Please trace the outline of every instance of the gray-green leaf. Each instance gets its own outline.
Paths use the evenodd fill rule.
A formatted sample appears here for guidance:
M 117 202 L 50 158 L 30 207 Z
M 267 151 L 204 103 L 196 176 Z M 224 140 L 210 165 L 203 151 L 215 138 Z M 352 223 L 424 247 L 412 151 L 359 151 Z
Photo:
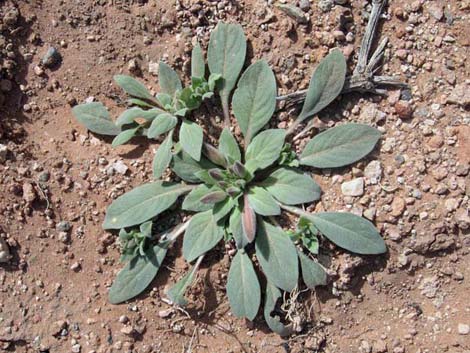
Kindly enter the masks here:
M 155 118 L 152 122 L 147 132 L 147 138 L 154 138 L 169 131 L 175 127 L 178 121 L 176 117 L 168 113 L 162 113 Z
M 121 132 L 121 129 L 117 126 L 114 123 L 110 118 L 109 114 L 106 108 L 102 103 L 98 102 L 92 102 L 78 105 L 73 108 L 72 112 L 76 119 L 82 124 L 90 131 L 98 134 L 115 136 Z
M 260 265 L 268 280 L 283 290 L 290 292 L 297 286 L 298 280 L 298 262 L 296 249 L 289 237 L 283 230 L 259 219 L 258 233 L 255 241 L 256 253 Z
M 184 119 L 180 129 L 179 140 L 184 151 L 190 155 L 194 159 L 197 161 L 200 161 L 203 142 L 203 131 L 201 127 L 195 123 Z
M 275 109 L 276 103 L 276 81 L 273 73 L 266 61 L 261 60 L 249 66 L 242 75 L 233 96 L 232 103 L 232 107 L 233 111 L 241 130 L 245 137 L 246 141 L 250 141 L 253 136 L 264 127 L 271 117 Z
M 220 136 L 219 141 L 219 151 L 226 156 L 231 158 L 235 161 L 241 161 L 241 156 L 240 149 L 236 140 L 234 136 L 233 136 L 228 128 L 224 128 Z
M 332 102 L 341 92 L 344 85 L 346 74 L 346 61 L 342 52 L 338 49 L 333 49 L 320 63 L 312 76 L 303 107 L 298 119 L 302 121 L 316 114 Z
M 264 131 L 263 131 L 253 138 L 252 142 L 248 145 L 245 157 L 246 159 L 246 168 L 252 173 L 256 170 L 265 168 L 274 163 L 278 158 L 283 146 L 286 134 L 285 130 L 281 129 L 269 129 Z
M 216 222 L 217 222 L 222 219 L 234 208 L 236 204 L 235 200 L 230 197 L 226 197 L 223 201 L 216 203 L 213 208 L 213 215 Z
M 255 318 L 259 308 L 261 299 L 261 291 L 259 282 L 251 261 L 248 255 L 243 251 L 238 251 L 232 261 L 228 276 L 226 288 L 231 309 L 233 314 L 238 317 L 245 317 L 251 321 Z
M 311 177 L 293 169 L 285 168 L 280 168 L 275 171 L 266 179 L 260 184 L 262 186 L 279 201 L 288 205 L 292 205 L 310 202 L 320 199 L 321 190 L 314 180 Z
M 167 243 L 161 243 L 153 246 L 146 250 L 145 256 L 137 256 L 127 263 L 125 267 L 119 272 L 112 285 L 109 292 L 109 301 L 113 304 L 117 304 L 133 298 L 145 290 L 155 277 L 165 257 L 167 250 Z
M 185 233 L 183 243 L 183 254 L 185 259 L 189 262 L 191 262 L 201 255 L 212 249 L 223 237 L 223 228 L 216 223 L 211 210 L 205 212 L 199 213 L 192 217 L 188 225 L 188 227 Z
M 241 26 L 237 24 L 227 24 L 220 21 L 211 34 L 208 49 L 208 63 L 211 74 L 219 74 L 223 77 L 219 82 L 219 92 L 224 110 L 228 111 L 228 99 L 231 91 L 234 87 L 241 70 L 244 64 L 246 52 L 246 39 Z
M 242 216 L 241 212 L 240 207 L 235 207 L 232 212 L 229 219 L 229 230 L 232 235 L 234 239 L 238 249 L 243 249 L 246 245 L 250 243 L 244 234 L 241 216 Z
M 175 284 L 170 288 L 165 293 L 172 302 L 177 305 L 182 307 L 187 305 L 187 301 L 184 296 L 186 291 L 193 281 L 201 260 L 199 260 L 192 268 L 190 272 L 189 272 Z
M 155 99 L 143 84 L 131 77 L 126 75 L 115 75 L 114 78 L 115 82 L 127 93 L 132 96 L 146 100 L 155 101 Z
M 200 201 L 202 197 L 206 196 L 206 195 L 215 190 L 213 188 L 208 188 L 205 184 L 201 184 L 192 190 L 185 198 L 182 205 L 182 209 L 185 210 L 197 212 L 201 212 L 206 211 L 212 209 L 213 205 L 204 203 Z
M 197 42 L 192 51 L 191 60 L 191 75 L 192 77 L 203 78 L 205 77 L 205 67 L 204 56 L 200 46 Z
M 162 92 L 173 96 L 176 91 L 182 89 L 182 85 L 177 73 L 167 64 L 161 61 L 160 60 L 158 73 L 159 75 L 159 84 Z
M 326 272 L 321 265 L 314 261 L 309 258 L 308 256 L 301 252 L 298 252 L 299 257 L 301 266 L 302 273 L 302 277 L 304 282 L 310 289 L 314 289 L 317 286 L 326 285 L 327 281 L 327 276 Z
M 127 142 L 134 137 L 140 128 L 140 126 L 135 128 L 125 130 L 120 133 L 113 139 L 112 143 L 112 147 L 116 147 L 123 144 Z
M 142 185 L 119 197 L 108 207 L 103 226 L 104 229 L 118 229 L 142 223 L 156 216 L 167 209 L 172 206 L 179 196 L 189 191 L 192 187 L 182 184 L 168 183 L 159 181 Z
M 249 189 L 248 196 L 249 203 L 255 212 L 260 215 L 265 216 L 269 216 L 280 215 L 281 211 L 279 206 L 270 193 L 263 188 L 258 186 L 255 186 Z
M 181 152 L 173 156 L 172 165 L 172 170 L 182 179 L 188 182 L 193 183 L 200 183 L 200 179 L 196 175 L 198 172 L 217 167 L 206 159 L 203 158 L 198 162 L 185 152 L 181 150 Z
M 120 115 L 116 121 L 116 125 L 120 127 L 124 125 L 134 123 L 135 118 L 142 118 L 148 121 L 152 120 L 158 115 L 162 113 L 163 111 L 157 108 L 150 109 L 148 110 L 144 110 L 138 107 L 133 107 L 126 110 Z
M 170 164 L 172 159 L 172 155 L 171 151 L 173 146 L 173 131 L 170 132 L 165 139 L 160 145 L 155 153 L 152 166 L 153 176 L 155 179 L 159 179 Z
M 325 212 L 325 213 L 305 214 L 305 217 L 309 218 L 321 234 L 340 247 L 355 253 L 362 254 L 380 254 L 386 252 L 386 246 L 384 241 L 377 230 L 372 223 L 365 219 L 350 213 Z
M 286 325 L 282 324 L 278 316 L 272 316 L 272 312 L 275 310 L 276 304 L 279 298 L 281 298 L 281 292 L 276 286 L 269 282 L 267 282 L 265 299 L 264 310 L 264 317 L 266 322 L 271 330 L 276 333 L 283 337 L 291 335 L 294 331 L 292 324 Z
M 381 134 L 377 129 L 361 124 L 350 123 L 338 126 L 327 130 L 315 136 L 306 146 L 300 157 L 300 164 L 321 168 L 332 168 L 341 167 L 357 161 L 364 157 L 374 149 L 374 147 L 380 138 Z

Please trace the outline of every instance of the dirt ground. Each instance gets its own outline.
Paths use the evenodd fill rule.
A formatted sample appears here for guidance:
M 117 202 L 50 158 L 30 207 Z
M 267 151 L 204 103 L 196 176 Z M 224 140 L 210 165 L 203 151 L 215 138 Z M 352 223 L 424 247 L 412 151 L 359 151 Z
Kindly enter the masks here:
M 348 57 L 352 69 L 371 5 L 362 0 L 340 1 L 289 1 L 303 8 L 310 21 L 302 25 L 264 0 L 139 0 L 38 0 L 14 1 L 0 1 L 0 238 L 5 240 L 12 257 L 0 265 L 0 351 L 56 353 L 69 352 L 215 352 L 470 353 L 470 259 L 469 255 L 470 69 L 470 1 L 391 1 L 381 22 L 379 35 L 390 39 L 381 73 L 399 75 L 409 88 L 388 90 L 388 97 L 356 93 L 346 94 L 319 116 L 324 125 L 342 121 L 363 122 L 379 128 L 384 133 L 381 143 L 372 156 L 348 168 L 312 174 L 325 192 L 315 210 L 348 210 L 374 220 L 386 241 L 389 253 L 380 257 L 358 257 L 330 246 L 319 259 L 329 267 L 329 285 L 314 292 L 301 293 L 298 314 L 304 329 L 286 340 L 270 332 L 260 314 L 252 324 L 232 317 L 224 290 L 229 258 L 223 248 L 204 265 L 197 282 L 189 292 L 190 304 L 187 313 L 176 311 L 162 300 L 164 287 L 181 277 L 187 267 L 176 245 L 151 289 L 127 304 L 113 306 L 107 302 L 107 291 L 120 266 L 116 236 L 100 229 L 105 210 L 113 198 L 150 179 L 153 152 L 159 143 L 141 139 L 113 150 L 108 139 L 90 134 L 72 118 L 71 107 L 92 97 L 107 104 L 114 117 L 124 109 L 124 96 L 111 79 L 120 72 L 136 76 L 150 87 L 157 88 L 153 64 L 164 58 L 187 79 L 191 46 L 195 36 L 206 48 L 210 31 L 219 20 L 241 23 L 248 38 L 250 60 L 264 58 L 275 69 L 280 95 L 305 88 L 316 64 L 333 47 L 340 47 Z M 341 194 L 341 183 L 360 178 L 365 182 L 363 196 L 354 197 Z M 52 66 L 40 63 L 50 46 L 56 48 L 62 58 Z M 296 114 L 290 109 L 279 114 L 278 127 L 285 127 Z M 218 124 L 221 117 L 206 117 Z

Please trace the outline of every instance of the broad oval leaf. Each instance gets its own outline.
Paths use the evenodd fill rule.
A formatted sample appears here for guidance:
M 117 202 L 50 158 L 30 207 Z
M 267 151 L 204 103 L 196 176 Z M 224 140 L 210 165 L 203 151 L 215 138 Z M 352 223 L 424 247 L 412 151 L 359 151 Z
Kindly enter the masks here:
M 255 244 L 257 257 L 262 269 L 268 280 L 283 290 L 290 292 L 297 286 L 298 280 L 298 262 L 296 249 L 289 237 L 283 230 L 268 223 L 260 220 Z
M 299 257 L 301 266 L 303 280 L 307 287 L 313 290 L 316 286 L 325 285 L 327 284 L 327 276 L 326 272 L 321 265 L 314 261 L 309 258 L 308 256 L 301 252 L 298 252 Z
M 133 107 L 126 110 L 120 115 L 116 121 L 116 125 L 120 127 L 124 125 L 134 123 L 134 119 L 141 118 L 150 121 L 163 112 L 163 111 L 157 108 L 146 110 L 137 107 Z
M 283 146 L 286 134 L 285 130 L 281 129 L 269 129 L 264 131 L 263 131 L 253 138 L 250 144 L 248 145 L 245 157 L 246 159 L 245 167 L 252 173 L 256 170 L 265 168 L 274 163 L 278 158 Z
M 250 141 L 253 136 L 264 127 L 271 117 L 275 109 L 276 103 L 276 81 L 273 73 L 266 61 L 261 60 L 249 66 L 242 75 L 233 96 L 232 103 L 232 107 L 233 111 L 241 130 L 245 137 L 246 141 Z
M 104 229 L 118 229 L 142 223 L 158 215 L 172 206 L 179 196 L 191 190 L 191 186 L 180 184 L 170 183 L 160 181 L 142 185 L 120 196 L 108 207 L 103 226 Z
M 224 232 L 223 227 L 218 225 L 213 216 L 211 211 L 207 211 L 205 212 L 199 213 L 192 217 L 188 225 L 188 227 L 185 233 L 183 243 L 183 257 L 189 262 L 191 262 L 214 247 L 223 237 Z
M 193 48 L 191 56 L 191 75 L 192 77 L 203 78 L 205 77 L 205 67 L 204 56 L 201 48 L 198 42 Z
M 278 316 L 273 316 L 272 314 L 275 309 L 277 301 L 281 298 L 281 292 L 276 286 L 269 282 L 267 282 L 266 289 L 264 309 L 264 317 L 266 322 L 271 330 L 276 333 L 283 337 L 291 335 L 294 331 L 293 324 L 285 325 L 283 324 Z
M 197 161 L 201 160 L 201 154 L 203 142 L 203 131 L 201 127 L 195 123 L 184 119 L 180 129 L 179 136 L 179 140 L 184 151 Z
M 155 118 L 152 122 L 148 130 L 147 135 L 148 138 L 154 138 L 169 131 L 175 127 L 178 121 L 176 117 L 168 113 L 162 113 Z
M 204 171 L 205 173 L 209 169 L 217 167 L 206 159 L 203 158 L 198 162 L 185 152 L 181 151 L 180 153 L 174 155 L 172 160 L 172 164 L 171 168 L 180 178 L 188 182 L 193 183 L 200 183 L 201 181 L 197 176 L 198 172 Z
M 130 76 L 126 75 L 115 75 L 114 78 L 115 82 L 127 93 L 132 96 L 146 100 L 155 101 L 155 99 L 152 95 L 143 84 L 136 80 Z
M 323 132 L 314 137 L 306 146 L 300 157 L 300 163 L 306 165 L 318 168 L 332 168 L 341 167 L 357 161 L 364 157 L 371 152 L 381 136 L 381 133 L 376 129 L 363 124 L 350 123 L 334 127 Z
M 301 112 L 298 118 L 298 120 L 302 121 L 318 113 L 333 101 L 341 92 L 344 85 L 346 74 L 346 61 L 342 52 L 338 49 L 333 49 L 320 63 L 312 76 L 308 89 L 305 101 Z
M 365 219 L 350 213 L 340 212 L 327 212 L 325 213 L 305 214 L 305 217 L 309 218 L 321 234 L 340 247 L 355 253 L 362 254 L 379 254 L 387 252 L 386 246 L 384 241 L 377 230 L 372 223 Z
M 226 156 L 236 161 L 241 161 L 241 156 L 240 149 L 236 140 L 234 136 L 233 136 L 228 128 L 224 128 L 220 136 L 219 141 L 219 151 Z
M 182 85 L 177 73 L 167 64 L 161 61 L 160 60 L 158 73 L 159 77 L 159 84 L 162 92 L 171 96 L 173 96 L 177 90 L 182 90 Z
M 210 188 L 203 183 L 192 190 L 185 198 L 182 204 L 182 209 L 185 210 L 197 212 L 201 212 L 206 211 L 212 209 L 213 205 L 201 202 L 201 198 L 202 198 L 214 190 L 214 188 Z
M 92 132 L 103 135 L 109 135 L 113 136 L 118 135 L 122 130 L 117 126 L 114 123 L 110 118 L 109 114 L 106 108 L 102 103 L 98 102 L 92 102 L 78 105 L 73 108 L 72 112 L 76 119 L 88 129 Z
M 172 159 L 172 152 L 171 152 L 173 145 L 173 131 L 170 132 L 165 139 L 160 145 L 155 153 L 152 166 L 153 174 L 154 179 L 159 179 L 170 164 Z
M 248 196 L 249 203 L 255 212 L 260 215 L 265 216 L 269 216 L 280 215 L 281 211 L 279 206 L 270 193 L 263 188 L 258 186 L 255 186 L 249 189 Z
M 125 130 L 120 133 L 113 139 L 112 143 L 112 147 L 116 147 L 125 143 L 132 139 L 132 137 L 134 137 L 141 127 L 140 126 L 135 128 Z
M 226 289 L 231 309 L 233 314 L 238 317 L 244 317 L 251 321 L 255 318 L 259 308 L 261 300 L 261 291 L 259 282 L 251 261 L 245 251 L 238 251 L 232 261 L 228 275 Z
M 288 205 L 292 205 L 310 202 L 320 199 L 321 194 L 321 190 L 320 188 L 313 178 L 293 169 L 287 168 L 280 168 L 275 171 L 266 179 L 259 184 L 265 188 L 265 189 L 279 201 Z
M 167 250 L 167 243 L 160 243 L 146 249 L 145 256 L 138 255 L 128 262 L 123 269 L 119 272 L 112 285 L 109 292 L 109 301 L 113 304 L 117 304 L 133 298 L 145 290 L 155 277 L 165 257 Z
M 211 74 L 219 74 L 223 77 L 219 82 L 219 92 L 224 110 L 228 111 L 228 100 L 230 93 L 234 87 L 241 70 L 244 64 L 246 52 L 246 39 L 241 26 L 237 24 L 227 24 L 220 21 L 211 33 L 208 49 L 208 63 Z

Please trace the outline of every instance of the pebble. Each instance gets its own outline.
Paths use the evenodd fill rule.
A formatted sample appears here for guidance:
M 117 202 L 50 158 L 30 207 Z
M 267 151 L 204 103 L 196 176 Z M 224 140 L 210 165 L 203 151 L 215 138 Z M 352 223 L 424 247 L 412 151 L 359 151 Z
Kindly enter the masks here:
M 364 178 L 360 177 L 362 178 L 357 178 L 347 182 L 343 182 L 341 186 L 341 188 L 343 195 L 348 196 L 362 196 L 364 193 Z
M 299 8 L 290 4 L 277 4 L 277 7 L 283 12 L 300 24 L 304 24 L 308 23 L 308 18 L 303 11 Z
M 71 229 L 71 225 L 70 222 L 66 221 L 61 221 L 56 225 L 56 229 L 61 232 L 67 232 Z
M 79 272 L 81 268 L 81 266 L 78 262 L 74 262 L 76 263 L 73 263 L 70 267 L 71 270 L 75 272 Z
M 160 310 L 158 313 L 159 317 L 162 318 L 167 318 L 171 316 L 173 314 L 174 310 L 173 308 L 168 308 L 170 309 Z
M 321 11 L 327 13 L 325 12 L 329 12 L 333 7 L 334 3 L 332 0 L 321 0 L 318 2 L 318 6 Z
M 400 197 L 395 197 L 392 202 L 391 205 L 391 215 L 395 217 L 399 217 L 404 211 L 406 207 L 406 204 L 404 199 Z
M 464 107 L 470 106 L 470 85 L 466 84 L 467 83 L 463 83 L 461 84 L 457 84 L 452 90 L 450 95 L 448 96 L 447 101 L 449 103 L 455 104 Z
M 150 61 L 148 65 L 148 69 L 149 73 L 155 76 L 158 76 L 158 70 L 159 64 L 158 62 L 154 62 Z
M 119 318 L 119 322 L 124 324 L 128 322 L 129 320 L 129 318 L 125 315 L 121 315 Z
M 0 237 L 0 263 L 4 263 L 9 261 L 11 258 L 11 257 L 8 244 L 6 242 L 3 238 Z
M 42 76 L 44 74 L 44 70 L 39 66 L 35 66 L 34 69 L 34 73 L 38 76 Z
M 402 119 L 408 119 L 412 117 L 413 110 L 410 103 L 408 101 L 400 100 L 394 105 L 394 106 L 396 114 Z
M 7 146 L 3 144 L 0 144 L 0 163 L 2 163 L 6 161 L 7 157 L 9 151 Z
M 125 175 L 127 172 L 129 168 L 127 166 L 123 161 L 119 160 L 118 161 L 112 164 L 111 166 L 113 170 L 120 174 Z
M 370 184 L 375 185 L 381 180 L 382 172 L 382 167 L 380 161 L 375 160 L 377 161 L 372 161 L 366 166 L 364 170 L 364 174 L 365 178 L 369 181 Z
M 24 183 L 22 188 L 23 192 L 23 199 L 29 204 L 30 204 L 35 201 L 37 196 L 36 193 L 36 192 L 32 184 L 27 182 L 25 183 Z
M 308 0 L 301 0 L 299 3 L 299 8 L 306 12 L 308 12 L 310 9 L 310 1 Z
M 458 333 L 461 335 L 468 335 L 470 332 L 470 326 L 468 324 L 460 323 L 458 325 Z
M 375 341 L 373 344 L 373 352 L 378 353 L 385 353 L 388 351 L 387 347 L 387 343 L 383 340 L 382 339 Z
M 46 53 L 43 57 L 41 61 L 42 65 L 46 67 L 53 67 L 57 65 L 61 62 L 62 58 L 61 55 L 57 49 L 53 47 L 49 47 Z

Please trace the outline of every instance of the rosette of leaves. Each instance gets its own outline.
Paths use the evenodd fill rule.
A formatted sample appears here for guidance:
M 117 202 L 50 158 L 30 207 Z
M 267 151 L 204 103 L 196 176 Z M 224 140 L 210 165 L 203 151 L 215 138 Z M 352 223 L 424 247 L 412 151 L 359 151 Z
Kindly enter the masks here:
M 192 50 L 191 65 L 191 84 L 184 88 L 177 74 L 170 66 L 163 62 L 159 62 L 159 84 L 161 91 L 154 97 L 143 84 L 128 75 L 115 75 L 114 80 L 130 97 L 128 101 L 130 108 L 126 110 L 113 123 L 105 106 L 99 102 L 86 103 L 74 107 L 72 111 L 78 121 L 84 125 L 91 131 L 98 134 L 115 136 L 112 145 L 116 146 L 126 143 L 135 136 L 146 136 L 151 139 L 157 139 L 166 136 L 155 155 L 153 169 L 155 178 L 158 179 L 171 162 L 171 150 L 173 146 L 173 133 L 180 121 L 179 132 L 180 147 L 196 160 L 200 159 L 203 137 L 203 130 L 199 125 L 187 119 L 188 113 L 199 108 L 203 100 L 212 97 L 216 84 L 222 76 L 217 73 L 210 74 L 207 80 L 203 53 L 198 43 Z
M 261 286 L 256 268 L 260 269 L 267 281 L 264 302 L 264 316 L 270 328 L 282 335 L 290 334 L 292 327 L 283 323 L 273 314 L 282 291 L 291 292 L 302 282 L 310 288 L 326 283 L 326 271 L 313 257 L 318 253 L 318 245 L 328 240 L 345 249 L 360 254 L 379 254 L 386 251 L 385 243 L 371 222 L 350 213 L 333 212 L 309 213 L 297 205 L 310 204 L 320 199 L 321 189 L 312 177 L 299 169 L 304 165 L 319 168 L 335 168 L 350 164 L 366 156 L 374 147 L 381 135 L 377 130 L 361 124 L 343 124 L 319 134 L 309 141 L 298 158 L 286 142 L 287 132 L 282 129 L 264 129 L 274 113 L 276 104 L 276 83 L 274 75 L 268 64 L 262 60 L 249 66 L 240 78 L 232 99 L 232 109 L 243 137 L 240 144 L 227 127 L 221 133 L 217 147 L 207 144 L 203 145 L 201 159 L 195 160 L 185 150 L 176 149 L 171 162 L 171 170 L 183 180 L 180 184 L 159 181 L 143 185 L 119 197 L 108 208 L 103 228 L 112 229 L 132 227 L 155 218 L 175 204 L 179 197 L 185 195 L 181 205 L 182 210 L 196 214 L 178 228 L 161 237 L 149 255 L 136 254 L 133 260 L 143 265 L 126 266 L 119 274 L 110 291 L 111 302 L 120 302 L 135 296 L 135 284 L 129 292 L 128 280 L 135 282 L 135 268 L 145 272 L 145 284 L 156 274 L 169 244 L 180 234 L 184 233 L 183 255 L 188 262 L 195 262 L 193 268 L 165 294 L 177 305 L 185 305 L 184 293 L 193 280 L 205 254 L 223 240 L 234 244 L 238 250 L 231 262 L 227 283 L 227 295 L 234 315 L 253 320 L 258 313 L 261 302 Z M 332 81 L 317 88 L 313 79 L 308 90 L 316 90 L 317 98 L 306 101 L 299 119 L 305 119 L 318 109 L 315 105 L 324 106 L 336 92 Z M 299 223 L 296 230 L 290 234 L 277 225 L 275 218 L 281 215 L 282 210 L 299 216 Z M 325 60 L 335 60 L 338 54 L 329 55 Z M 326 100 L 324 91 L 333 92 Z M 134 270 L 133 277 L 127 274 Z

